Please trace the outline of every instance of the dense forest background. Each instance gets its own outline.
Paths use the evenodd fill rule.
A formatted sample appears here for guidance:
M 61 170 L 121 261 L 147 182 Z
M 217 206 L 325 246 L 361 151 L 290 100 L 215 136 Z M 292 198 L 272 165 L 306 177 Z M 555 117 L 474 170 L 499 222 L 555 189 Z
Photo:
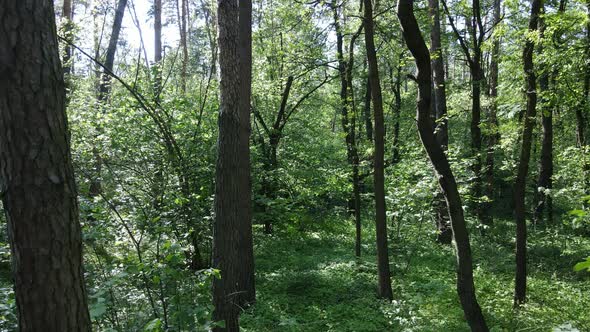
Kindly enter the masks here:
M 55 0 L 53 4 L 64 80 L 71 162 L 77 188 L 83 252 L 83 274 L 92 329 L 98 331 L 167 331 L 236 330 L 219 322 L 238 315 L 242 331 L 502 331 L 590 331 L 590 148 L 590 2 L 582 0 L 516 0 L 342 1 L 256 0 L 251 3 L 251 95 L 239 126 L 233 127 L 219 110 L 228 107 L 232 91 L 246 91 L 248 62 L 232 61 L 231 37 L 244 41 L 243 2 L 199 0 Z M 11 270 L 10 223 L 4 213 L 0 217 L 0 331 L 14 331 L 27 306 L 16 303 L 20 285 Z M 219 300 L 231 272 L 214 263 L 229 257 L 224 250 L 233 250 L 231 265 L 255 275 L 256 301 L 253 278 L 228 310 Z M 238 225 L 216 222 L 242 196 L 251 207 Z M 223 178 L 252 189 L 220 198 Z M 250 161 L 233 173 L 223 173 L 223 164 L 235 156 Z M 250 134 L 231 151 L 230 136 L 250 126 Z M 0 24 L 13 5 L 0 3 Z M 8 101 L 8 83 L 3 82 L 0 91 Z M 241 242 L 251 223 L 253 238 Z M 0 48 L 6 34 L 8 23 L 0 31 Z M 5 69 L 0 51 L 0 77 Z M 7 129 L 7 116 L 0 127 Z

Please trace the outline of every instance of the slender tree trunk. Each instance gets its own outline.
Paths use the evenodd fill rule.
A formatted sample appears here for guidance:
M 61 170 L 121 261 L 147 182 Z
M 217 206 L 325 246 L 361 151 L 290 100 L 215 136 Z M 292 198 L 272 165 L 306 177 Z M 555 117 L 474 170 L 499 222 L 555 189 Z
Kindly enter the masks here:
M 157 100 L 159 99 L 160 91 L 162 87 L 162 72 L 161 68 L 162 52 L 162 0 L 153 0 L 154 12 L 154 63 L 155 67 L 154 94 Z
M 180 16 L 179 24 L 180 36 L 180 45 L 182 49 L 181 77 L 181 90 L 184 95 L 186 92 L 187 73 L 188 57 L 187 32 L 188 0 L 177 0 L 177 6 L 180 6 L 179 14 Z
M 114 59 L 122 23 L 123 17 L 127 3 L 127 0 L 119 0 L 115 14 L 112 30 L 107 49 L 105 60 L 103 64 L 105 68 L 102 74 L 99 85 L 98 98 L 99 103 L 106 103 L 110 91 L 110 84 L 111 78 L 108 72 L 113 72 L 114 63 Z M 94 164 L 94 176 L 91 180 L 89 191 L 90 197 L 94 197 L 99 196 L 102 191 L 102 183 L 101 179 L 102 173 L 102 157 L 99 150 L 96 146 L 93 148 Z M 98 132 L 103 129 L 98 128 Z
M 586 115 L 588 112 L 588 108 L 590 104 L 590 63 L 586 61 L 584 82 L 583 99 L 580 107 L 576 109 L 578 144 L 582 149 L 582 152 L 584 156 L 584 163 L 583 168 L 585 185 L 584 186 L 584 190 L 586 195 L 590 194 L 590 161 L 587 160 L 587 156 L 588 152 L 585 131 L 587 130 L 586 125 Z M 590 0 L 586 0 L 587 12 L 586 39 L 586 59 L 590 59 Z
M 240 204 L 241 218 L 239 234 L 241 235 L 238 243 L 241 267 L 238 287 L 242 292 L 238 300 L 241 306 L 255 302 L 254 256 L 253 251 L 252 222 L 251 177 L 250 158 L 250 139 L 251 129 L 250 125 L 251 109 L 252 55 L 252 0 L 239 0 L 239 32 L 238 36 L 240 80 L 239 103 L 240 131 L 239 143 L 240 153 L 239 157 L 240 167 L 240 173 L 239 178 L 242 182 L 240 186 L 242 188 Z
M 499 68 L 500 42 L 499 38 L 494 37 L 491 54 L 490 73 L 489 96 L 491 99 L 491 104 L 489 108 L 488 119 L 488 123 L 491 129 L 488 135 L 486 135 L 486 156 L 484 175 L 484 193 L 488 200 L 482 203 L 482 210 L 483 224 L 488 226 L 493 224 L 492 208 L 495 196 L 494 179 L 495 155 L 496 147 L 500 140 L 499 133 L 499 125 L 497 117 L 497 102 L 498 90 Z M 498 24 L 501 19 L 501 0 L 494 0 L 494 24 Z
M 402 65 L 401 62 L 404 54 L 400 54 L 396 71 L 396 75 L 395 82 L 393 82 L 393 74 L 394 73 L 390 72 L 395 100 L 394 109 L 394 118 L 395 118 L 393 135 L 392 148 L 392 161 L 394 164 L 399 162 L 401 158 L 400 155 L 399 141 L 400 133 L 401 109 L 402 106 L 401 101 L 401 83 L 402 77 L 401 73 L 402 69 Z
M 127 0 L 118 0 L 117 6 L 111 33 L 106 53 L 106 56 L 103 64 L 106 68 L 103 72 L 99 88 L 99 101 L 104 102 L 107 98 L 110 91 L 110 76 L 108 72 L 113 71 L 115 55 L 123 18 L 127 4 Z
M 213 283 L 213 301 L 215 308 L 213 316 L 216 321 L 224 321 L 225 327 L 217 327 L 214 331 L 239 331 L 238 318 L 241 304 L 254 298 L 252 242 L 251 235 L 241 233 L 251 231 L 250 186 L 248 143 L 243 141 L 249 139 L 249 103 L 251 62 L 250 31 L 251 3 L 241 2 L 239 7 L 236 1 L 218 0 L 218 17 L 220 61 L 220 93 L 219 130 L 215 188 L 215 220 L 213 232 L 213 267 L 221 271 L 221 279 L 215 279 Z
M 538 222 L 543 220 L 543 215 L 546 208 L 547 215 L 547 221 L 551 222 L 553 218 L 552 203 L 552 198 L 551 194 L 546 194 L 545 190 L 552 190 L 553 162 L 553 120 L 552 116 L 553 112 L 551 108 L 547 103 L 546 99 L 546 95 L 549 91 L 549 68 L 544 69 L 539 79 L 539 86 L 541 94 L 542 126 L 542 135 L 541 150 L 537 188 L 541 188 L 540 190 L 536 189 L 535 195 L 534 221 Z M 544 18 L 539 18 L 539 27 L 541 38 L 544 38 L 545 30 L 546 26 Z M 543 52 L 542 47 L 539 47 L 539 53 Z M 544 14 L 544 7 L 542 11 Z M 561 11 L 561 5 L 559 10 Z
M 348 62 L 344 58 L 343 35 L 339 17 L 338 9 L 336 4 L 332 4 L 334 16 L 334 22 L 336 33 L 337 45 L 338 69 L 341 83 L 340 96 L 342 109 L 341 114 L 342 128 L 346 135 L 345 138 L 347 149 L 347 158 L 349 163 L 352 167 L 352 176 L 353 192 L 350 200 L 349 207 L 354 216 L 355 220 L 356 235 L 355 240 L 355 255 L 360 258 L 361 252 L 361 228 L 360 191 L 359 160 L 356 138 L 356 111 L 354 105 L 354 101 L 352 77 L 354 62 L 354 44 L 361 31 L 360 30 L 351 38 Z
M 73 30 L 74 26 L 73 21 L 73 7 L 72 0 L 63 0 L 62 18 L 63 20 L 62 24 L 64 37 L 70 42 L 74 41 L 73 40 Z M 63 57 L 63 70 L 66 83 L 68 83 L 72 68 L 71 57 L 72 59 L 72 46 L 68 44 L 64 45 L 65 51 Z M 66 84 L 67 89 L 69 84 Z
M 373 139 L 374 134 L 373 131 L 373 124 L 371 116 L 371 82 L 370 77 L 367 77 L 366 87 L 365 91 L 364 112 L 365 127 L 366 135 L 367 140 L 371 142 Z
M 482 135 L 480 126 L 481 122 L 481 90 L 482 82 L 484 78 L 483 71 L 481 67 L 481 54 L 476 49 L 474 52 L 474 60 L 470 69 L 472 82 L 472 107 L 471 130 L 471 146 L 474 159 L 473 166 L 474 177 L 473 186 L 473 194 L 475 198 L 474 209 L 475 214 L 480 222 L 484 222 L 486 221 L 482 214 L 483 210 L 479 201 L 482 195 L 482 158 L 481 154 L 482 150 Z
M 384 167 L 384 138 L 385 134 L 382 98 L 377 58 L 374 41 L 374 30 L 373 13 L 371 0 L 364 0 L 364 19 L 365 41 L 369 70 L 369 74 L 375 126 L 374 141 L 375 148 L 374 157 L 374 183 L 376 226 L 379 290 L 379 296 L 383 298 L 391 300 L 393 296 L 392 292 L 389 263 L 386 215 Z
M 473 278 L 472 257 L 468 233 L 463 213 L 462 204 L 455 179 L 444 151 L 432 131 L 433 124 L 430 117 L 431 93 L 431 58 L 413 12 L 413 0 L 400 0 L 398 4 L 398 17 L 400 21 L 405 41 L 416 61 L 418 72 L 417 78 L 418 84 L 418 105 L 417 118 L 420 137 L 438 177 L 440 187 L 445 196 L 450 217 L 454 240 L 456 244 L 457 266 L 457 291 L 468 323 L 473 331 L 489 331 L 477 300 Z
M 16 298 L 19 331 L 91 331 L 82 266 L 82 244 L 76 188 L 70 152 L 65 105 L 65 88 L 58 47 L 53 1 L 33 0 L 28 1 L 4 0 L 0 6 L 0 84 L 0 185 L 0 191 L 7 220 Z
M 432 74 L 434 86 L 434 107 L 433 112 L 436 120 L 435 131 L 436 140 L 445 152 L 448 147 L 448 121 L 446 118 L 447 111 L 446 100 L 446 89 L 444 63 L 441 44 L 440 9 L 438 0 L 429 0 L 429 11 L 431 23 L 431 42 L 430 51 L 432 55 Z M 439 190 L 435 195 L 434 200 L 434 205 L 436 214 L 437 238 L 438 243 L 450 244 L 452 239 L 452 233 L 446 205 L 443 193 Z
M 526 180 L 529 166 L 533 127 L 535 122 L 537 97 L 536 75 L 534 71 L 533 55 L 535 46 L 534 41 L 527 39 L 523 52 L 523 58 L 524 68 L 527 84 L 527 108 L 523 123 L 522 145 L 518 165 L 518 169 L 514 187 L 515 210 L 516 224 L 516 273 L 515 282 L 514 305 L 517 306 L 525 302 L 526 298 L 527 268 L 527 255 L 526 250 L 527 232 L 525 202 Z M 531 8 L 531 13 L 528 30 L 532 32 L 536 31 L 538 26 L 539 16 L 542 11 L 543 4 L 543 0 L 533 0 Z

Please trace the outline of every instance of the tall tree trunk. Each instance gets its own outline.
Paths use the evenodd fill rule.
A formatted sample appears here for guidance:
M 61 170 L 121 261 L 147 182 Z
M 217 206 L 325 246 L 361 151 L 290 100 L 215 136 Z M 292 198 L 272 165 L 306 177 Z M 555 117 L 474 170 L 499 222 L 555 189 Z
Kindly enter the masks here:
M 238 300 L 241 306 L 255 302 L 254 256 L 253 251 L 252 222 L 251 175 L 250 158 L 251 108 L 252 56 L 252 0 L 239 0 L 239 31 L 238 36 L 240 80 L 239 103 L 240 131 L 239 143 L 240 153 L 239 157 L 240 167 L 239 179 L 243 182 L 239 185 L 242 189 L 240 204 L 241 218 L 239 234 L 241 235 L 238 244 L 241 265 L 238 288 L 242 291 Z
M 65 105 L 65 89 L 57 39 L 53 2 L 41 0 L 20 1 L 14 0 L 4 0 L 0 8 L 0 122 L 0 191 L 7 220 L 15 287 L 19 331 L 91 331 L 82 266 L 82 244 L 76 188 L 70 152 Z
M 585 185 L 584 186 L 584 191 L 586 195 L 590 194 L 590 161 L 587 160 L 587 145 L 585 131 L 587 130 L 586 125 L 586 119 L 590 102 L 590 63 L 586 61 L 584 82 L 583 99 L 581 103 L 581 107 L 576 108 L 578 144 L 582 150 L 584 163 L 583 168 Z M 590 0 L 586 0 L 587 10 L 586 41 L 586 59 L 590 59 Z
M 491 54 L 490 73 L 490 79 L 488 93 L 491 100 L 491 104 L 489 108 L 488 119 L 488 123 L 491 129 L 486 137 L 486 156 L 484 175 L 484 193 L 487 198 L 482 204 L 482 210 L 483 224 L 488 226 L 493 224 L 493 220 L 492 209 L 495 196 L 494 179 L 495 155 L 496 147 L 500 140 L 499 133 L 499 125 L 497 117 L 497 104 L 499 72 L 500 42 L 499 37 L 494 37 Z M 494 24 L 498 24 L 501 19 L 501 0 L 494 0 L 494 9 L 493 20 Z
M 526 113 L 523 123 L 522 144 L 514 188 L 516 231 L 516 271 L 515 282 L 514 305 L 517 306 L 525 302 L 526 298 L 527 266 L 527 255 L 526 250 L 527 232 L 525 202 L 526 180 L 529 166 L 533 127 L 535 122 L 537 98 L 536 75 L 534 71 L 533 54 L 535 45 L 533 40 L 527 39 L 523 51 L 523 67 L 527 83 L 527 104 Z M 533 0 L 531 7 L 531 14 L 528 28 L 529 32 L 537 31 L 539 18 L 543 4 L 543 0 Z
M 446 118 L 447 113 L 445 76 L 444 63 L 441 44 L 440 9 L 438 0 L 429 0 L 429 11 L 431 23 L 431 42 L 430 51 L 432 55 L 432 74 L 434 86 L 434 108 L 431 112 L 435 114 L 436 123 L 435 136 L 437 141 L 445 152 L 448 147 L 448 121 Z M 452 239 L 452 233 L 447 209 L 442 192 L 440 190 L 435 194 L 434 201 L 434 205 L 436 214 L 437 238 L 438 243 L 450 244 Z
M 154 12 L 154 60 L 155 70 L 154 91 L 155 99 L 158 100 L 162 86 L 162 71 L 161 67 L 162 53 L 162 0 L 153 0 Z
M 177 0 L 177 7 L 180 6 L 179 15 L 180 45 L 182 49 L 181 75 L 181 90 L 184 95 L 186 92 L 187 72 L 188 60 L 187 30 L 188 3 L 188 0 Z
M 356 233 L 355 242 L 355 255 L 360 258 L 361 252 L 361 233 L 360 186 L 359 161 L 358 150 L 356 140 L 356 111 L 354 105 L 354 101 L 352 77 L 354 62 L 354 44 L 361 31 L 360 29 L 351 38 L 349 49 L 349 57 L 347 62 L 344 58 L 344 50 L 343 43 L 344 39 L 340 22 L 337 4 L 333 3 L 332 6 L 334 17 L 334 23 L 336 32 L 337 46 L 338 69 L 341 83 L 340 91 L 342 128 L 345 133 L 345 138 L 347 149 L 347 158 L 349 163 L 352 167 L 352 175 L 351 179 L 353 186 L 353 192 L 350 200 L 349 207 L 354 216 Z
M 63 23 L 62 21 L 63 34 L 67 41 L 73 42 L 73 30 L 74 26 L 73 21 L 73 9 L 72 0 L 63 0 L 62 15 Z M 68 88 L 69 75 L 71 74 L 72 68 L 71 58 L 72 56 L 72 46 L 68 44 L 64 45 L 65 52 L 63 56 L 63 69 L 64 75 L 66 82 L 66 88 Z
M 551 222 L 553 218 L 552 199 L 551 194 L 546 194 L 545 190 L 552 190 L 553 162 L 553 120 L 552 116 L 553 112 L 551 106 L 547 105 L 547 99 L 546 95 L 549 91 L 549 68 L 544 68 L 539 79 L 539 85 L 542 101 L 542 134 L 541 151 L 539 169 L 539 175 L 536 188 L 541 188 L 541 190 L 536 189 L 535 195 L 534 220 L 536 222 L 542 221 L 545 208 L 547 213 L 547 221 Z M 544 38 L 546 26 L 544 18 L 542 16 L 539 20 L 539 27 L 541 38 Z M 542 47 L 539 47 L 539 53 L 543 52 Z M 559 11 L 562 11 L 562 6 L 560 6 Z M 542 13 L 544 13 L 544 8 L 541 8 Z
M 118 0 L 117 6 L 114 19 L 111 33 L 104 62 L 105 69 L 102 76 L 99 88 L 99 101 L 104 102 L 107 98 L 110 91 L 110 76 L 108 72 L 113 71 L 115 55 L 119 38 L 123 18 L 127 4 L 127 0 Z
M 399 142 L 400 132 L 401 110 L 401 85 L 402 75 L 401 77 L 402 65 L 403 53 L 400 53 L 394 81 L 393 76 L 393 69 L 390 69 L 390 77 L 392 81 L 393 92 L 395 97 L 394 112 L 394 116 L 395 120 L 394 125 L 392 147 L 392 160 L 393 164 L 397 163 L 401 160 L 400 153 Z
M 254 265 L 252 253 L 250 194 L 249 155 L 248 142 L 250 129 L 249 124 L 249 104 L 250 82 L 249 74 L 251 70 L 250 28 L 251 3 L 241 2 L 238 8 L 238 2 L 229 0 L 218 0 L 218 16 L 220 63 L 220 90 L 219 131 L 217 154 L 215 191 L 215 221 L 213 229 L 213 267 L 221 271 L 222 278 L 213 280 L 213 300 L 215 308 L 213 316 L 216 321 L 224 321 L 225 327 L 217 327 L 214 331 L 239 331 L 238 318 L 241 304 L 254 299 L 253 271 Z M 243 235 L 244 230 L 251 233 Z
M 457 266 L 457 291 L 468 323 L 473 331 L 489 331 L 477 300 L 473 278 L 473 271 L 471 251 L 468 233 L 463 213 L 462 204 L 455 179 L 444 151 L 432 131 L 433 124 L 430 117 L 431 93 L 431 70 L 430 55 L 425 43 L 413 12 L 413 0 L 400 0 L 398 4 L 398 17 L 402 26 L 403 36 L 407 45 L 415 59 L 418 70 L 417 80 L 418 84 L 418 108 L 417 112 L 418 126 L 420 137 L 438 177 L 440 187 L 445 196 L 449 213 L 453 235 L 456 244 Z
M 482 135 L 480 126 L 481 122 L 481 92 L 482 82 L 484 78 L 483 71 L 481 65 L 481 53 L 476 50 L 474 53 L 474 61 L 470 69 L 472 82 L 472 107 L 471 130 L 471 146 L 474 160 L 473 165 L 474 178 L 473 185 L 473 195 L 475 198 L 474 206 L 475 214 L 480 222 L 484 222 L 486 221 L 482 214 L 483 210 L 480 201 L 482 194 L 482 158 L 481 154 L 482 150 Z
M 377 245 L 379 288 L 379 296 L 383 298 L 391 300 L 393 296 L 391 284 L 388 249 L 386 214 L 384 172 L 384 138 L 385 134 L 382 98 L 377 58 L 374 41 L 374 30 L 373 13 L 371 0 L 364 0 L 364 19 L 365 41 L 367 57 L 369 68 L 369 74 L 375 126 L 374 141 L 374 185 Z
M 373 128 L 373 124 L 371 116 L 371 82 L 370 77 L 367 77 L 365 93 L 364 110 L 365 129 L 366 133 L 366 137 L 369 142 L 373 141 L 373 135 L 374 137 Z
M 116 11 L 111 34 L 108 45 L 105 59 L 103 64 L 105 68 L 102 74 L 99 85 L 98 98 L 99 103 L 106 103 L 110 91 L 110 85 L 111 77 L 108 72 L 113 72 L 114 63 L 114 59 L 122 23 L 123 17 L 127 3 L 127 0 L 119 0 Z M 102 156 L 97 146 L 93 147 L 94 165 L 94 175 L 90 182 L 89 194 L 92 198 L 98 196 L 102 191 L 102 183 L 101 179 L 102 173 Z M 98 132 L 103 129 L 98 128 Z

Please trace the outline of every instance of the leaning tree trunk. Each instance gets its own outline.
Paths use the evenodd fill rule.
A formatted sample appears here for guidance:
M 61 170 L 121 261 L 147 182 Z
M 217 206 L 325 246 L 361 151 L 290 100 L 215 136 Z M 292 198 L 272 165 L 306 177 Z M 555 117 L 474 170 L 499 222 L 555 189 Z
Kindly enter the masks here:
M 516 227 L 516 269 L 515 282 L 514 305 L 517 306 L 525 302 L 526 298 L 527 266 L 527 255 L 526 250 L 527 234 L 525 200 L 526 180 L 529 166 L 533 127 L 535 122 L 537 98 L 536 77 L 534 70 L 533 56 L 535 44 L 533 40 L 527 38 L 523 51 L 523 57 L 524 71 L 527 83 L 527 106 L 523 124 L 522 144 L 518 166 L 517 175 L 514 186 L 515 211 Z M 531 14 L 528 28 L 529 32 L 533 32 L 537 30 L 539 18 L 543 4 L 543 0 L 533 0 L 531 8 Z
M 374 183 L 376 226 L 377 250 L 378 261 L 379 295 L 380 297 L 391 300 L 393 296 L 392 293 L 389 263 L 387 231 L 385 195 L 384 172 L 384 138 L 385 134 L 384 121 L 382 98 L 377 59 L 374 41 L 374 28 L 372 4 L 371 0 L 364 0 L 364 24 L 366 49 L 369 68 L 369 75 L 374 117 Z
M 429 11 L 431 22 L 431 53 L 433 54 L 432 61 L 432 75 L 434 83 L 434 109 L 432 110 L 436 119 L 436 139 L 440 146 L 446 151 L 448 147 L 448 121 L 446 117 L 447 112 L 445 76 L 444 63 L 441 44 L 440 9 L 438 0 L 429 0 Z M 445 202 L 444 196 L 439 189 L 434 196 L 434 204 L 436 216 L 437 234 L 437 241 L 446 244 L 450 244 L 452 239 L 452 233 L 449 220 L 447 208 Z
M 462 204 L 455 179 L 445 153 L 438 142 L 432 130 L 433 124 L 430 117 L 431 93 L 431 70 L 430 55 L 425 43 L 413 12 L 413 0 L 400 0 L 398 4 L 398 17 L 402 26 L 403 36 L 407 45 L 415 59 L 418 70 L 417 80 L 418 84 L 418 101 L 417 120 L 420 137 L 437 175 L 441 189 L 445 196 L 451 221 L 451 225 L 456 246 L 457 264 L 457 291 L 468 323 L 473 331 L 489 331 L 477 300 L 473 278 L 472 257 L 468 233 L 463 213 Z
M 19 331 L 91 331 L 82 267 L 82 245 L 76 189 L 70 151 L 65 106 L 65 89 L 58 47 L 54 13 L 52 1 L 38 0 L 23 1 L 4 0 L 0 8 L 0 134 L 0 191 L 7 220 L 11 252 Z
M 115 55 L 125 9 L 127 5 L 127 0 L 119 0 L 115 14 L 115 16 L 104 63 L 104 70 L 100 79 L 98 94 L 98 99 L 99 103 L 105 103 L 110 92 L 110 84 L 111 78 L 110 73 L 113 72 L 114 60 Z M 101 178 L 102 174 L 102 161 L 101 150 L 100 152 L 97 146 L 93 147 L 94 165 L 94 175 L 90 182 L 89 194 L 92 198 L 100 195 L 102 191 L 102 183 Z M 102 131 L 102 128 L 97 128 L 99 132 Z M 97 54 L 98 52 L 98 44 L 97 46 Z
M 250 78 L 246 77 L 250 71 L 250 21 L 251 5 L 242 3 L 240 8 L 235 0 L 219 0 L 218 5 L 218 16 L 220 63 L 220 92 L 219 129 L 215 184 L 215 220 L 213 230 L 213 268 L 220 270 L 222 278 L 213 280 L 213 302 L 215 307 L 213 316 L 215 320 L 224 322 L 224 327 L 217 327 L 214 331 L 239 331 L 239 322 L 240 304 L 254 299 L 252 245 L 251 234 L 243 234 L 251 228 L 250 190 L 249 161 L 248 143 L 243 141 L 249 139 L 249 106 L 249 86 Z

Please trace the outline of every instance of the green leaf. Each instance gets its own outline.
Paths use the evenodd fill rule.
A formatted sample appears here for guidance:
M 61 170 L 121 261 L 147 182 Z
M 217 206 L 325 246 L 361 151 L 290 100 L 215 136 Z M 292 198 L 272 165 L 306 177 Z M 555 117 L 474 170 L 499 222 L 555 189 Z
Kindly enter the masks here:
M 590 271 L 590 257 L 587 257 L 585 261 L 577 263 L 574 267 L 574 271 L 579 271 L 586 270 Z

